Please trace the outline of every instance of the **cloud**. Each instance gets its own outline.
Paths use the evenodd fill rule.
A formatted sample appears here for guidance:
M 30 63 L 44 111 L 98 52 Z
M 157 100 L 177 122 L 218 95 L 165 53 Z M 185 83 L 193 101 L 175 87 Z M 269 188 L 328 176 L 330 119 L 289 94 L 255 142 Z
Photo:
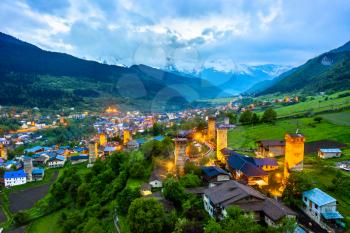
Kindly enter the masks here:
M 212 1 L 192 0 L 162 1 L 154 0 L 142 1 L 120 0 L 111 1 L 107 0 L 65 0 L 57 1 L 35 0 L 1 0 L 0 5 L 0 30 L 8 33 L 46 49 L 70 53 L 77 56 L 117 64 L 131 65 L 139 62 L 156 67 L 168 66 L 170 61 L 177 67 L 187 70 L 195 70 L 205 66 L 215 66 L 219 69 L 238 69 L 240 63 L 253 64 L 275 63 L 297 65 L 318 54 L 332 48 L 339 46 L 350 38 L 349 12 L 350 4 L 347 0 L 337 0 L 333 1 L 319 0 L 317 3 L 299 0 L 292 1 L 274 0 L 265 1 L 243 0 L 232 1 L 218 0 Z M 328 12 L 323 14 L 314 14 L 314 12 Z

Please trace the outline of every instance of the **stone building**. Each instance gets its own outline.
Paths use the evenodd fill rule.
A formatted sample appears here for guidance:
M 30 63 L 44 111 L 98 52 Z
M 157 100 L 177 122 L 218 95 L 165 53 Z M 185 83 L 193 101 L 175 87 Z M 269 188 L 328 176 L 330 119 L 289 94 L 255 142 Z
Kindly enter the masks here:
M 305 139 L 304 135 L 297 133 L 295 134 L 286 134 L 285 137 L 285 154 L 284 173 L 284 177 L 288 177 L 290 171 L 295 170 L 300 171 L 303 169 L 304 151 L 304 147 Z
M 23 160 L 23 165 L 24 171 L 26 174 L 26 178 L 27 182 L 31 182 L 32 180 L 32 175 L 33 167 L 32 158 L 28 157 L 25 157 Z
M 207 133 L 208 141 L 215 141 L 215 137 L 216 125 L 216 121 L 215 117 L 209 117 L 208 120 L 208 128 Z
M 95 162 L 97 157 L 98 157 L 98 147 L 96 142 L 94 141 L 90 141 L 88 146 L 89 154 L 89 163 L 93 163 Z
M 7 148 L 5 147 L 6 146 L 0 143 L 0 158 L 5 159 L 3 160 L 7 160 Z
M 102 132 L 99 136 L 100 147 L 101 146 L 106 146 L 107 142 L 107 139 L 105 134 L 103 133 Z
M 123 144 L 126 145 L 127 145 L 128 142 L 132 140 L 132 138 L 131 131 L 129 129 L 125 129 L 123 132 Z
M 178 174 L 179 175 L 183 175 L 184 173 L 184 166 L 187 158 L 186 154 L 187 140 L 186 138 L 176 138 L 175 140 L 174 138 L 175 144 L 175 148 L 174 152 L 175 158 L 175 167 Z
M 221 161 L 221 162 L 225 162 L 225 157 L 221 150 L 225 148 L 227 148 L 227 136 L 228 128 L 224 126 L 220 126 L 222 127 L 218 127 L 216 131 L 216 141 L 217 159 Z

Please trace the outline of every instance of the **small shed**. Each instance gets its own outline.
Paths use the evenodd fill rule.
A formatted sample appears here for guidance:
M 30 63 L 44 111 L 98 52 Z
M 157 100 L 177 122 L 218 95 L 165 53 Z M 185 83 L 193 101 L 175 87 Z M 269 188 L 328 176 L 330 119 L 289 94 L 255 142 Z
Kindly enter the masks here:
M 332 158 L 336 157 L 337 158 L 341 156 L 342 151 L 338 148 L 328 148 L 326 149 L 319 149 L 318 154 L 319 157 L 323 159 Z

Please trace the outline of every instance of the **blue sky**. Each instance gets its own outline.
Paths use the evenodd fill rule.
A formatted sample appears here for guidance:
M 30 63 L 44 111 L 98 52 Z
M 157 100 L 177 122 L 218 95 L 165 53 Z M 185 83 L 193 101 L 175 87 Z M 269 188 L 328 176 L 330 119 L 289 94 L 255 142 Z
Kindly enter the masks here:
M 315 1 L 301 0 L 250 0 L 161 0 L 138 1 L 122 0 L 0 0 L 0 31 L 4 32 L 49 50 L 69 53 L 79 57 L 97 60 L 104 60 L 109 63 L 130 65 L 142 63 L 156 67 L 165 67 L 171 60 L 179 69 L 190 70 L 205 67 L 214 67 L 224 70 L 234 69 L 237 64 L 248 64 L 252 65 L 274 63 L 272 64 L 298 65 L 318 54 L 339 46 L 350 40 L 350 0 L 319 0 Z

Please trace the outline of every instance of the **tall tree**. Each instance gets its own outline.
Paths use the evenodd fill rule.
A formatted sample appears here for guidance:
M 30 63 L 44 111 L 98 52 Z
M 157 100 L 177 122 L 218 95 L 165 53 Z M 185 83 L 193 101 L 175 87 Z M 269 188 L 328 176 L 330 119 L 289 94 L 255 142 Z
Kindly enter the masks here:
M 243 124 L 247 124 L 251 123 L 252 117 L 252 112 L 249 110 L 244 111 L 240 116 L 239 121 L 239 122 Z
M 166 179 L 164 183 L 163 193 L 165 198 L 173 202 L 173 203 L 177 208 L 181 207 L 181 203 L 185 195 L 184 187 L 177 181 L 173 178 L 172 177 L 167 179 Z
M 273 122 L 277 119 L 277 115 L 276 111 L 271 108 L 269 108 L 266 110 L 265 111 L 262 117 L 262 122 L 268 123 L 272 123 Z
M 131 232 L 136 233 L 157 233 L 162 232 L 164 217 L 164 210 L 162 206 L 156 199 L 152 198 L 138 198 L 133 201 L 129 207 L 128 216 L 129 225 Z

